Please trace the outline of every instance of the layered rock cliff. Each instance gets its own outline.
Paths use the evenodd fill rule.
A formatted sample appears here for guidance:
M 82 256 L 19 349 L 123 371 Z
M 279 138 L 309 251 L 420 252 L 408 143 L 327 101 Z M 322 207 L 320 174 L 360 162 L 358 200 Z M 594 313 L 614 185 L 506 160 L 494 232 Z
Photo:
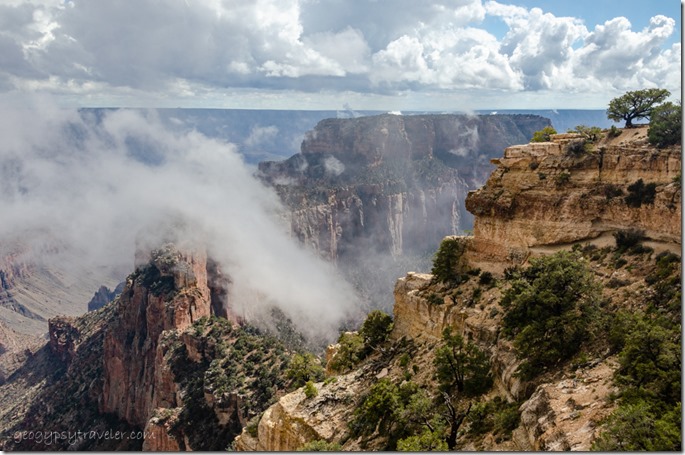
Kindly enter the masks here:
M 282 162 L 265 162 L 259 164 L 259 175 L 276 188 L 291 210 L 290 223 L 293 235 L 331 260 L 354 258 L 369 250 L 379 254 L 423 253 L 443 237 L 470 228 L 470 220 L 462 205 L 467 191 L 482 183 L 491 168 L 487 160 L 506 146 L 527 140 L 533 132 L 549 124 L 549 120 L 534 116 L 518 115 L 506 116 L 424 115 L 410 116 L 381 115 L 351 119 L 329 119 L 322 121 L 305 136 L 300 153 Z
M 466 254 L 472 273 L 455 286 L 437 282 L 432 275 L 411 272 L 396 282 L 394 296 L 394 325 L 388 341 L 376 347 L 375 354 L 348 373 L 338 375 L 329 368 L 327 381 L 316 384 L 317 396 L 309 399 L 302 390 L 285 396 L 263 414 L 255 433 L 243 432 L 235 447 L 240 450 L 296 450 L 309 443 L 322 442 L 346 450 L 387 448 L 389 442 L 381 430 L 362 437 L 350 427 L 372 386 L 385 379 L 400 387 L 410 381 L 425 390 L 436 390 L 433 358 L 444 329 L 449 327 L 487 352 L 495 386 L 474 407 L 509 401 L 516 411 L 517 419 L 508 433 L 478 429 L 474 420 L 467 419 L 459 434 L 460 450 L 589 450 L 603 428 L 604 419 L 614 411 L 619 387 L 613 378 L 620 362 L 615 352 L 605 345 L 586 350 L 583 355 L 527 380 L 517 373 L 521 360 L 511 340 L 502 335 L 502 319 L 507 309 L 501 303 L 503 293 L 510 284 L 503 270 L 514 265 L 525 265 L 526 258 L 572 248 L 602 286 L 603 311 L 644 311 L 654 305 L 655 298 L 679 299 L 681 267 L 664 268 L 659 252 L 680 253 L 681 188 L 678 180 L 681 164 L 681 147 L 657 149 L 644 142 L 645 128 L 637 128 L 588 146 L 576 145 L 584 139 L 575 135 L 557 135 L 552 142 L 509 147 L 501 159 L 493 160 L 497 167 L 483 188 L 470 194 L 466 205 L 475 215 L 474 236 L 455 238 L 466 245 Z M 636 232 L 644 244 L 628 254 L 616 245 L 612 234 L 619 232 Z M 632 196 L 638 179 L 653 190 L 653 198 L 639 194 L 640 207 Z M 335 357 L 343 348 L 339 345 L 329 347 L 329 356 Z M 350 397 L 343 390 L 354 391 Z
M 646 237 L 678 249 L 681 241 L 681 197 L 680 184 L 673 181 L 681 172 L 681 151 L 679 146 L 657 149 L 649 145 L 646 138 L 648 127 L 625 129 L 617 138 L 605 137 L 583 150 L 582 145 L 585 141 L 580 135 L 564 134 L 553 136 L 551 142 L 506 147 L 503 158 L 492 160 L 497 166 L 484 187 L 470 193 L 466 200 L 466 206 L 476 217 L 474 225 L 473 258 L 480 262 L 487 261 L 510 265 L 523 262 L 529 254 L 541 248 L 600 238 L 622 229 L 642 229 Z M 640 180 L 643 186 L 653 185 L 650 197 L 630 188 Z M 637 198 L 631 201 L 631 194 Z

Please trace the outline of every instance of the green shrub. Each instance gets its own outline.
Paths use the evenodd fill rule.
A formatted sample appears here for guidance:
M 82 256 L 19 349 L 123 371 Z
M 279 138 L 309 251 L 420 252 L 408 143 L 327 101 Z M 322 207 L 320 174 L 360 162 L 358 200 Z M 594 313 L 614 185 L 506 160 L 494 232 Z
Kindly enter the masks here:
M 319 360 L 312 353 L 295 353 L 292 357 L 285 373 L 286 377 L 290 380 L 290 385 L 293 389 L 301 387 L 308 381 L 321 381 L 324 377 L 324 370 Z
M 368 314 L 359 332 L 364 342 L 364 344 L 368 349 L 380 345 L 386 341 L 393 327 L 392 317 L 385 313 L 379 310 L 374 310 Z
M 585 139 L 581 139 L 579 140 L 574 140 L 569 142 L 566 147 L 566 153 L 569 155 L 579 156 L 590 151 L 590 144 L 592 143 Z
M 444 451 L 448 451 L 448 446 L 443 435 L 438 431 L 432 431 L 428 428 L 426 428 L 418 435 L 411 436 L 399 440 L 397 444 L 397 450 L 401 452 L 421 452 Z
M 253 437 L 257 437 L 258 433 L 258 425 L 261 417 L 262 416 L 258 415 L 253 417 L 253 418 L 249 420 L 245 428 L 249 435 Z
M 333 370 L 340 372 L 345 372 L 350 370 L 360 362 L 365 356 L 365 348 L 363 339 L 358 333 L 346 332 L 341 334 L 338 340 L 340 346 L 335 356 L 331 359 L 330 366 Z
M 619 269 L 628 263 L 629 262 L 625 259 L 621 257 L 619 257 L 614 263 L 614 267 L 615 269 Z
M 531 142 L 549 142 L 551 139 L 551 135 L 557 134 L 557 132 L 552 126 L 547 126 L 541 130 L 534 132 Z
M 676 104 L 670 102 L 666 102 L 653 109 L 650 119 L 650 124 L 648 132 L 648 139 L 651 144 L 656 145 L 661 148 L 667 146 L 681 143 L 682 117 L 682 107 L 680 103 Z
M 340 444 L 335 442 L 328 442 L 324 440 L 314 440 L 316 441 L 311 441 L 301 446 L 297 451 L 302 452 L 315 452 L 319 451 L 338 452 L 343 450 Z
M 386 377 L 377 382 L 370 388 L 368 393 L 363 397 L 360 404 L 354 411 L 350 427 L 354 435 L 367 435 L 372 433 L 378 428 L 381 433 L 388 433 L 394 420 L 394 415 L 399 407 L 401 399 L 398 386 Z
M 312 381 L 307 381 L 304 386 L 304 393 L 307 399 L 310 399 L 315 397 L 318 395 L 318 391 L 316 387 Z
M 609 129 L 607 134 L 609 138 L 614 138 L 619 136 L 622 132 L 622 130 L 618 128 L 614 125 L 612 125 Z
M 644 204 L 653 204 L 656 194 L 656 184 L 654 183 L 644 184 L 643 180 L 640 179 L 628 186 L 628 194 L 625 198 L 626 204 L 630 207 L 638 208 Z
M 476 287 L 473 291 L 470 301 L 470 306 L 476 305 L 482 296 L 482 290 L 480 287 Z
M 505 335 L 513 338 L 518 357 L 522 360 L 518 373 L 527 380 L 551 366 L 570 358 L 578 352 L 582 343 L 588 336 L 589 321 L 596 315 L 601 296 L 601 289 L 584 261 L 575 253 L 562 251 L 552 255 L 531 259 L 529 267 L 512 280 L 511 287 L 504 292 L 501 303 L 505 311 L 503 319 L 503 331 Z
M 485 271 L 480 274 L 479 280 L 479 284 L 484 286 L 488 286 L 488 287 L 493 284 L 494 284 L 494 278 L 491 272 Z
M 431 271 L 436 282 L 454 284 L 458 284 L 469 279 L 467 273 L 469 268 L 464 256 L 466 249 L 466 243 L 463 239 L 454 237 L 448 237 L 442 241 L 438 250 L 435 254 Z
M 436 293 L 432 293 L 428 295 L 427 299 L 430 304 L 435 305 L 440 305 L 444 304 L 444 300 L 441 296 Z
M 566 185 L 570 180 L 571 174 L 567 171 L 562 171 L 562 172 L 556 175 L 554 179 L 555 184 L 558 188 L 559 187 Z
M 577 125 L 574 131 L 582 135 L 585 140 L 591 143 L 594 143 L 600 140 L 602 136 L 602 132 L 601 128 L 594 126 L 590 127 L 583 125 Z
M 435 370 L 440 389 L 452 395 L 476 396 L 488 390 L 492 384 L 489 361 L 487 355 L 473 343 L 465 341 L 461 335 L 451 333 L 451 328 L 447 327 L 442 333 L 442 344 L 436 351 L 434 361 Z
M 508 404 L 504 404 L 494 415 L 494 432 L 497 434 L 502 434 L 508 437 L 510 436 L 514 429 L 518 427 L 520 420 L 520 416 L 519 405 L 516 403 L 512 403 Z
M 509 403 L 497 395 L 492 400 L 483 402 L 476 403 L 471 409 L 468 418 L 470 424 L 469 429 L 469 434 L 479 435 L 491 432 L 497 435 L 501 435 L 506 437 L 510 437 L 513 431 L 518 425 L 520 421 L 519 403 Z
M 681 396 L 681 384 L 680 335 L 679 331 L 666 327 L 657 320 L 645 317 L 638 317 L 633 319 L 622 350 L 619 355 L 620 366 L 616 373 L 616 381 L 624 387 L 624 399 L 629 401 L 632 397 L 649 399 L 655 405 L 678 402 Z
M 682 181 L 682 173 L 679 171 L 677 175 L 672 179 L 672 183 L 676 184 L 677 187 L 681 187 Z
M 608 183 L 610 184 L 603 185 L 601 190 L 608 201 L 616 197 L 622 196 L 624 193 L 622 189 L 617 185 Z
M 615 382 L 621 387 L 619 407 L 604 423 L 604 429 L 593 445 L 593 449 L 606 451 L 617 450 L 680 451 L 682 445 L 680 428 L 682 424 L 681 401 L 681 336 L 679 324 L 672 324 L 665 319 L 621 312 L 616 317 L 609 335 L 613 349 L 619 349 L 619 367 L 615 373 Z
M 645 237 L 645 232 L 642 230 L 631 228 L 624 230 L 620 230 L 613 233 L 615 240 L 617 249 L 622 252 L 634 247 L 638 245 Z
M 667 412 L 660 412 L 652 408 L 649 403 L 642 400 L 637 402 L 620 406 L 604 423 L 604 430 L 593 443 L 592 450 L 605 452 L 624 451 L 634 452 L 639 451 L 682 452 L 682 436 L 681 431 L 682 419 L 681 402 L 674 403 Z

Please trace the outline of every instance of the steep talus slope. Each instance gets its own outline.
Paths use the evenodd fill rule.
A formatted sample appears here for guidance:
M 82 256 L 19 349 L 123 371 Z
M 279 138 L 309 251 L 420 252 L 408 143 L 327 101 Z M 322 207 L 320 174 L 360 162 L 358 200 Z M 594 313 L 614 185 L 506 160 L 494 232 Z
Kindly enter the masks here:
M 658 149 L 648 146 L 644 139 L 645 129 L 637 128 L 571 152 L 568 145 L 583 139 L 574 135 L 558 135 L 551 142 L 509 147 L 485 186 L 470 195 L 466 206 L 476 214 L 474 237 L 452 237 L 465 245 L 465 258 L 470 268 L 457 285 L 437 282 L 433 275 L 411 272 L 396 282 L 393 327 L 388 339 L 350 371 L 341 373 L 328 369 L 329 378 L 316 384 L 317 395 L 308 397 L 302 390 L 286 395 L 263 414 L 255 432 L 243 432 L 235 444 L 238 450 L 295 450 L 313 442 L 344 450 L 385 449 L 389 443 L 387 430 L 374 429 L 365 435 L 353 430 L 355 415 L 372 405 L 365 401 L 373 387 L 389 380 L 401 390 L 408 382 L 439 397 L 433 360 L 444 330 L 449 327 L 487 352 L 494 386 L 487 394 L 472 403 L 474 408 L 459 433 L 459 450 L 589 450 L 603 428 L 603 421 L 616 410 L 620 388 L 614 377 L 621 360 L 606 338 L 606 331 L 572 359 L 540 371 L 531 379 L 517 373 L 522 361 L 511 338 L 503 335 L 503 295 L 512 285 L 513 265 L 525 265 L 528 258 L 570 248 L 580 264 L 585 264 L 600 287 L 602 311 L 611 314 L 622 311 L 632 314 L 652 311 L 678 319 L 681 268 L 679 262 L 680 242 L 681 187 L 678 178 L 681 164 L 681 147 Z M 639 208 L 628 187 L 640 179 L 654 190 L 653 199 L 641 193 Z M 630 248 L 618 245 L 611 234 L 636 232 L 641 242 Z M 505 432 L 497 421 L 489 430 L 481 425 L 488 415 L 497 419 L 515 415 Z M 352 349 L 341 335 L 341 344 L 329 347 L 329 360 Z M 406 418 L 405 410 L 397 414 L 379 412 L 376 418 Z M 398 400 L 387 393 L 373 399 Z M 516 413 L 504 414 L 507 401 Z
M 0 384 L 4 383 L 7 378 L 18 368 L 44 343 L 44 339 L 37 337 L 17 332 L 8 327 L 0 320 Z
M 40 337 L 48 332 L 47 319 L 63 314 L 74 316 L 83 314 L 87 309 L 87 302 L 93 297 L 93 293 L 103 284 L 112 287 L 116 286 L 117 280 L 97 269 L 81 263 L 82 259 L 78 254 L 67 251 L 57 251 L 57 247 L 46 247 L 46 251 L 39 253 L 27 251 L 19 239 L 9 251 L 0 251 L 0 320 L 15 331 Z M 36 260 L 39 255 L 44 260 Z M 7 248 L 8 244 L 1 247 Z

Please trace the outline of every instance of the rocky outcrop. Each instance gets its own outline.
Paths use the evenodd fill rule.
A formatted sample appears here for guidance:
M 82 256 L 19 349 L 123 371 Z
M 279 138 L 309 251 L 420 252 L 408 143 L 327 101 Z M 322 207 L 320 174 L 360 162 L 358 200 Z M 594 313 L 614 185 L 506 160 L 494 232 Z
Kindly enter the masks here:
M 0 256 L 0 290 L 5 292 L 13 288 L 18 280 L 28 277 L 31 273 L 32 266 L 22 258 L 23 254 L 19 251 L 13 251 Z
M 134 425 L 144 428 L 155 407 L 174 407 L 176 402 L 174 386 L 169 375 L 159 368 L 163 352 L 158 351 L 159 340 L 165 330 L 182 331 L 200 318 L 211 314 L 210 290 L 208 285 L 206 253 L 200 252 L 187 253 L 178 251 L 169 244 L 153 252 L 150 264 L 129 278 L 117 306 L 119 314 L 115 324 L 108 330 L 104 340 L 105 370 L 102 403 L 102 412 L 114 413 Z
M 672 183 L 681 170 L 681 150 L 679 146 L 659 149 L 649 145 L 645 139 L 647 127 L 623 130 L 618 137 L 603 139 L 586 150 L 573 147 L 584 140 L 578 135 L 566 134 L 553 136 L 551 142 L 513 146 L 505 149 L 504 158 L 493 160 L 497 167 L 483 187 L 470 193 L 466 200 L 466 208 L 476 216 L 471 258 L 476 261 L 505 264 L 520 263 L 537 248 L 589 240 L 621 230 L 632 229 L 644 230 L 647 238 L 680 246 L 681 230 L 681 192 L 679 183 Z M 650 202 L 628 205 L 625 198 L 632 192 L 627 187 L 641 179 L 645 185 L 655 184 L 655 194 Z
M 123 290 L 126 282 L 122 282 L 113 290 L 111 290 L 107 287 L 103 285 L 95 293 L 92 298 L 88 303 L 87 307 L 89 311 L 93 311 L 98 309 L 113 301 Z
M 531 448 L 537 451 L 589 451 L 599 425 L 615 408 L 615 404 L 609 399 L 610 395 L 618 393 L 618 389 L 609 379 L 617 365 L 615 358 L 580 369 L 571 377 L 567 377 L 558 382 L 541 384 L 529 399 L 521 405 L 521 425 L 524 430 Z
M 347 425 L 352 417 L 355 399 L 364 392 L 366 385 L 363 380 L 364 372 L 356 371 L 350 374 L 337 376 L 335 382 L 328 384 L 319 383 L 315 384 L 318 393 L 315 397 L 307 398 L 302 388 L 283 396 L 278 402 L 266 410 L 259 420 L 256 435 L 252 435 L 246 430 L 237 438 L 234 448 L 239 451 L 296 451 L 308 442 L 317 441 L 331 442 L 349 439 L 349 430 Z M 350 438 L 342 449 L 346 450 L 359 450 L 355 440 Z
M 49 320 L 49 346 L 54 355 L 63 362 L 70 363 L 75 354 L 75 349 L 80 340 L 80 334 L 78 329 L 75 324 L 75 318 L 63 317 L 57 317 Z

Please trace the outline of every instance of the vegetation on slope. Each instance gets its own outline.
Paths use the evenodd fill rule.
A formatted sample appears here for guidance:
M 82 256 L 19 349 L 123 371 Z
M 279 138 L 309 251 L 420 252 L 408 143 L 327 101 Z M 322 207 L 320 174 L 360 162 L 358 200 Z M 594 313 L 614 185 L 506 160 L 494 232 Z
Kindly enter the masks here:
M 601 425 L 593 448 L 604 450 L 681 450 L 680 377 L 680 257 L 668 252 L 657 254 L 644 243 L 644 233 L 628 230 L 615 232 L 616 245 L 599 248 L 591 244 L 577 244 L 572 249 L 533 259 L 527 267 L 508 269 L 502 279 L 495 279 L 490 273 L 457 267 L 463 252 L 457 246 L 462 239 L 447 237 L 436 253 L 434 266 L 441 275 L 418 294 L 436 305 L 475 305 L 488 309 L 472 295 L 487 293 L 488 302 L 500 295 L 495 303 L 488 303 L 490 317 L 501 321 L 503 334 L 510 339 L 520 363 L 517 375 L 528 384 L 526 398 L 534 391 L 536 385 L 554 381 L 587 365 L 617 359 L 614 380 L 619 392 L 609 398 L 617 404 L 616 409 Z M 392 371 L 380 378 L 371 376 L 367 392 L 357 401 L 350 426 L 351 438 L 361 438 L 361 447 L 392 450 L 425 451 L 478 447 L 487 436 L 497 443 L 505 443 L 520 424 L 520 403 L 501 396 L 491 387 L 493 374 L 487 347 L 447 329 L 438 344 L 402 339 L 393 343 L 380 337 L 373 351 L 351 362 L 349 368 L 365 371 L 371 365 L 376 372 L 384 366 Z
M 504 293 L 501 303 L 506 312 L 503 319 L 503 333 L 514 340 L 514 345 L 522 362 L 518 371 L 524 379 L 529 379 L 569 359 L 579 351 L 582 343 L 590 336 L 591 321 L 596 318 L 599 310 L 601 291 L 592 273 L 579 256 L 570 252 L 561 252 L 556 254 L 531 260 L 530 266 L 524 270 L 514 272 L 510 280 L 510 286 Z

